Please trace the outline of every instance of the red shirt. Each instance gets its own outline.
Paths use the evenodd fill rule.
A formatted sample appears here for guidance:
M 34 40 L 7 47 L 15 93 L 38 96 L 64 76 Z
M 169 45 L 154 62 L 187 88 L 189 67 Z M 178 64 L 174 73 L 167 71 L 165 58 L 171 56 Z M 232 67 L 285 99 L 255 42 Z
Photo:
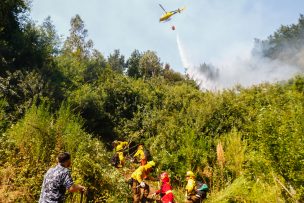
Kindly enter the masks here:
M 163 203 L 172 203 L 174 199 L 173 193 L 172 192 L 172 188 L 169 182 L 169 179 L 166 178 L 162 180 L 162 184 L 160 190 L 156 191 L 156 194 L 160 194 L 162 202 Z

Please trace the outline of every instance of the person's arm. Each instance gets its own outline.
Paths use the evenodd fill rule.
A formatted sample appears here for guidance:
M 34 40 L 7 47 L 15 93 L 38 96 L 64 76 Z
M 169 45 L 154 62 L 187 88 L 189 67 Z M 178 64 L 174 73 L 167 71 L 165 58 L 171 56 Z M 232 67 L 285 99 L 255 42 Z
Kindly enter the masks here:
M 138 173 L 136 175 L 136 179 L 140 184 L 143 180 L 142 175 L 142 171 L 138 171 Z
M 137 151 L 133 156 L 133 157 L 137 157 L 139 155 L 140 151 L 138 149 Z
M 83 186 L 76 184 L 74 184 L 74 183 L 71 176 L 70 172 L 67 172 L 65 177 L 64 178 L 63 184 L 68 191 L 71 192 L 76 192 L 80 191 L 82 192 L 86 191 L 86 188 Z
M 68 191 L 71 192 L 82 192 L 86 191 L 86 188 L 83 186 L 77 184 L 73 184 L 69 189 L 68 187 Z
M 155 190 L 155 194 L 159 194 L 161 190 L 157 190 L 156 192 Z

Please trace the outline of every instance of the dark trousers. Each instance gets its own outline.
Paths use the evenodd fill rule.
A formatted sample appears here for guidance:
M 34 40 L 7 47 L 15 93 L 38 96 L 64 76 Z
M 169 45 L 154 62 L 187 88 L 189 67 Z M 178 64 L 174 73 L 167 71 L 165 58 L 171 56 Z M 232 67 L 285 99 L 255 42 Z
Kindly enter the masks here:
M 149 194 L 149 185 L 145 184 L 145 187 L 143 188 L 139 186 L 139 182 L 135 180 L 133 180 L 132 188 L 133 196 L 133 202 L 136 203 L 145 203 L 147 198 Z
M 202 199 L 201 201 L 201 198 L 195 195 L 190 195 L 189 198 L 184 202 L 187 203 L 201 203 Z

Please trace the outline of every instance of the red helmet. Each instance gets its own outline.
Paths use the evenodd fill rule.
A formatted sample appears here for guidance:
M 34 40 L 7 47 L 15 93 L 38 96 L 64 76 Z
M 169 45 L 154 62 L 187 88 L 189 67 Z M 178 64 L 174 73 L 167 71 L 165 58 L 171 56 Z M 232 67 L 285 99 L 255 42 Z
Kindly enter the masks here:
M 162 181 L 164 178 L 169 178 L 169 176 L 167 172 L 163 172 L 160 177 Z

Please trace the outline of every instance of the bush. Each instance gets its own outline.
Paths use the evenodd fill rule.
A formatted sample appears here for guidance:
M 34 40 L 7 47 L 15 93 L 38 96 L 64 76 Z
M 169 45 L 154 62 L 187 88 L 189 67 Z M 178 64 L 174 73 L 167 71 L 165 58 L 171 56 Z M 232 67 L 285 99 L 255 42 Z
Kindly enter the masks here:
M 10 158 L 8 160 L 16 172 L 16 177 L 14 177 L 12 185 L 17 188 L 25 188 L 32 191 L 25 198 L 31 201 L 37 201 L 40 193 L 43 176 L 47 169 L 55 163 L 55 159 L 59 152 L 64 151 L 70 152 L 72 156 L 72 176 L 75 182 L 85 185 L 89 190 L 88 196 L 86 197 L 87 201 L 94 201 L 105 202 L 109 199 L 114 197 L 115 201 L 121 200 L 125 200 L 125 196 L 128 195 L 127 185 L 116 171 L 112 167 L 108 165 L 108 154 L 100 141 L 91 138 L 91 136 L 82 130 L 82 121 L 79 117 L 72 114 L 68 105 L 63 104 L 57 114 L 51 114 L 47 105 L 33 106 L 26 113 L 24 118 L 11 128 L 7 133 L 7 138 L 6 143 L 13 142 L 15 146 L 16 153 L 9 154 Z M 67 199 L 73 203 L 80 195 L 73 194 Z M 120 188 L 118 193 L 115 188 Z

